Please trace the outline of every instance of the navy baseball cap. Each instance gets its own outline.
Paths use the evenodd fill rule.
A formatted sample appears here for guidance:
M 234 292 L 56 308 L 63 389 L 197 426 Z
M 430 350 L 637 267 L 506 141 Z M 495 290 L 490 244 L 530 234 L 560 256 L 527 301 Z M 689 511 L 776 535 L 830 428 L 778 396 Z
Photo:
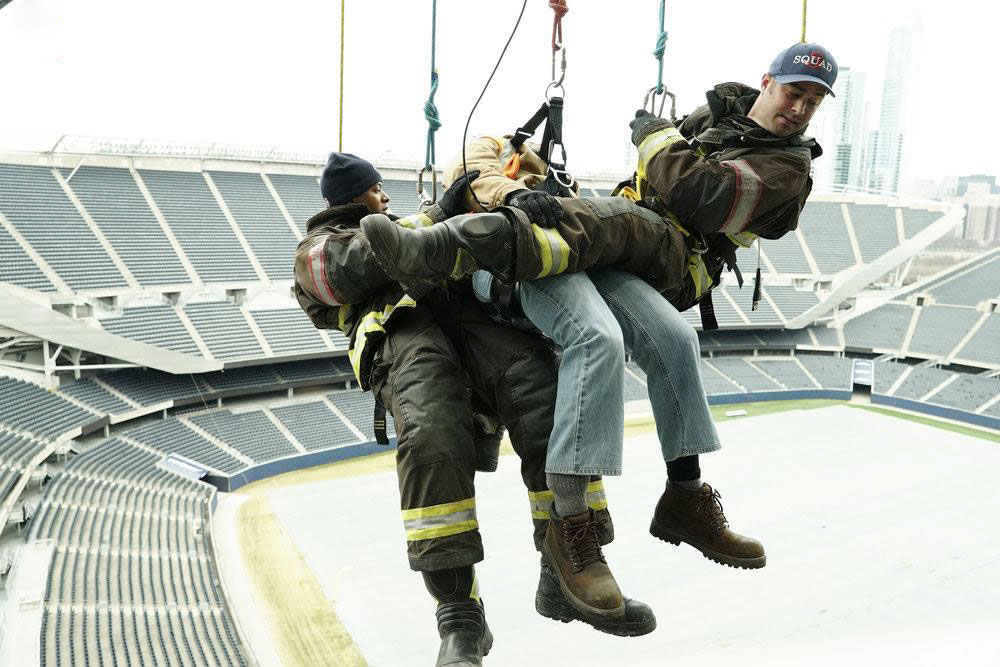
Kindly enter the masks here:
M 778 83 L 784 84 L 802 81 L 808 81 L 820 84 L 833 96 L 833 85 L 837 77 L 838 71 L 837 63 L 825 48 L 815 43 L 798 43 L 780 52 L 772 63 L 768 71 Z

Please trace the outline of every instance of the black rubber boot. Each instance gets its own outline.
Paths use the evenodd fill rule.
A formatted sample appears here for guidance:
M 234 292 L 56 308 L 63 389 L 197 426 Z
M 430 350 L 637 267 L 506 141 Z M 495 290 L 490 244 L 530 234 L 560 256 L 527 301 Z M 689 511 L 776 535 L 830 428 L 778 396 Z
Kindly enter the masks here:
M 535 601 L 536 611 L 543 616 L 566 623 L 574 620 L 578 620 L 588 624 L 601 632 L 626 637 L 640 636 L 652 632 L 656 627 L 656 619 L 652 609 L 643 603 L 624 597 L 625 612 L 623 616 L 612 619 L 602 616 L 584 614 L 567 600 L 561 589 L 557 576 L 542 557 L 540 578 Z
M 441 642 L 436 667 L 466 667 L 481 666 L 483 657 L 489 654 L 494 639 L 485 619 L 484 606 L 472 599 L 458 602 L 448 602 L 439 604 L 436 613 Z
M 514 227 L 502 213 L 464 214 L 430 226 L 412 229 L 400 226 L 383 214 L 370 214 L 361 220 L 361 227 L 376 258 L 388 276 L 404 285 L 415 279 L 423 281 L 442 281 L 451 278 L 459 278 L 481 268 L 489 271 L 507 282 L 513 268 L 515 240 Z

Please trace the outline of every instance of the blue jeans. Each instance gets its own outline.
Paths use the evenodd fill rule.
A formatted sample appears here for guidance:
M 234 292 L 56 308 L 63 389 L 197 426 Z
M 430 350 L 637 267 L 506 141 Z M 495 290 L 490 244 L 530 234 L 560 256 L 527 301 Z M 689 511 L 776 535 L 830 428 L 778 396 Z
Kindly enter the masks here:
M 596 269 L 586 273 L 566 274 L 520 283 L 522 308 L 530 321 L 563 350 L 559 374 L 554 425 L 547 455 L 546 471 L 555 473 L 621 475 L 624 409 L 623 396 L 624 352 L 628 352 L 647 375 L 648 390 L 664 461 L 720 449 L 719 438 L 709 410 L 701 376 L 700 352 L 697 334 L 674 307 L 646 283 L 633 275 L 610 269 Z M 478 297 L 488 301 L 490 275 L 478 271 L 473 280 Z

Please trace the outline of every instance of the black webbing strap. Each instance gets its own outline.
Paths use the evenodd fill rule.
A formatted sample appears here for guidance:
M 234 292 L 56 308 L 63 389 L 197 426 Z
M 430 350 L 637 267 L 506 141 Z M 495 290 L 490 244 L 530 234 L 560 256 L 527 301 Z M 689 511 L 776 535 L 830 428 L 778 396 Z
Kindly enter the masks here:
M 519 148 L 527 139 L 534 135 L 541 123 L 549 117 L 549 105 L 546 101 L 525 124 L 517 129 L 510 141 L 515 149 Z M 542 155 L 543 159 L 546 155 Z
M 714 312 L 714 306 L 712 300 L 712 294 L 710 290 L 698 303 L 702 322 L 702 329 L 705 331 L 717 330 L 719 327 L 716 316 Z
M 547 104 L 547 121 L 544 128 L 541 143 L 541 156 L 549 165 L 550 149 L 553 142 L 562 145 L 563 103 L 562 97 L 552 97 Z M 551 165 L 560 168 L 565 168 L 565 163 L 558 165 Z
M 387 447 L 390 443 L 387 435 L 386 418 L 386 409 L 377 399 L 375 403 L 373 421 L 373 427 L 377 444 Z

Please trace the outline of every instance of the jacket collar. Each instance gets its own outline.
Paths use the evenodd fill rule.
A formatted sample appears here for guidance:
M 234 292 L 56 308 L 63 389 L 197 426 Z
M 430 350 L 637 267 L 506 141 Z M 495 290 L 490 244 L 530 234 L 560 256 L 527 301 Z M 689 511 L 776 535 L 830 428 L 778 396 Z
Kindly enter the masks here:
M 683 122 L 687 130 L 702 143 L 734 147 L 772 147 L 776 148 L 793 147 L 808 148 L 813 159 L 817 158 L 823 151 L 813 138 L 804 136 L 805 127 L 790 136 L 782 137 L 773 134 L 749 118 L 748 114 L 760 94 L 758 90 L 737 82 L 725 82 L 717 85 L 706 93 L 707 105 L 696 110 Z
M 352 227 L 360 226 L 360 220 L 371 213 L 364 204 L 351 203 L 343 205 L 332 206 L 318 213 L 306 222 L 307 233 L 322 225 L 344 225 Z M 388 215 L 393 219 L 397 216 Z

